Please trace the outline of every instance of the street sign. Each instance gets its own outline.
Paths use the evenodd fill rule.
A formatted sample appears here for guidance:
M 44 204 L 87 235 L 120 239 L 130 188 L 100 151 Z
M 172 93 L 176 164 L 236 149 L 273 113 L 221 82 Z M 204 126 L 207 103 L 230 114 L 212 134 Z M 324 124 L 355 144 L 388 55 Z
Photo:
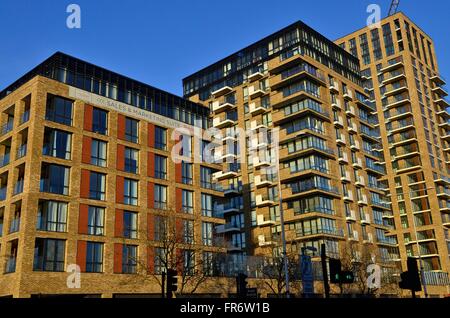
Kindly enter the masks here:
M 300 263 L 301 271 L 301 276 L 303 289 L 303 293 L 306 294 L 313 294 L 314 292 L 314 283 L 313 268 L 312 264 L 311 257 L 307 255 L 301 255 L 301 265 Z
M 249 298 L 258 298 L 257 288 L 247 288 L 246 296 Z

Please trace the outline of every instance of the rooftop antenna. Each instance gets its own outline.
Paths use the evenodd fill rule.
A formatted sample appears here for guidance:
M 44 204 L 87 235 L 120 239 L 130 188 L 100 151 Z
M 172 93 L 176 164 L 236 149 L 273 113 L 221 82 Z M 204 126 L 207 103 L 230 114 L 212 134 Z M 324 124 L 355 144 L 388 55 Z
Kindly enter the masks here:
M 400 0 L 392 0 L 390 7 L 388 16 L 391 16 L 395 14 L 396 12 L 397 14 L 398 7 L 400 3 Z

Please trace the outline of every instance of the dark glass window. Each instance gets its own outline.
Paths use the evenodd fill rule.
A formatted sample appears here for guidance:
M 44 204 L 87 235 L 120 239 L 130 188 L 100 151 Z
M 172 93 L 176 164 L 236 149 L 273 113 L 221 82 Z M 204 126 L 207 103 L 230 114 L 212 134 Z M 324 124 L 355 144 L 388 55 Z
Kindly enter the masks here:
M 167 129 L 157 126 L 155 126 L 155 148 L 163 150 L 166 150 L 167 148 Z
M 91 164 L 102 167 L 106 167 L 107 161 L 107 142 L 101 140 L 93 139 L 92 138 L 91 149 Z
M 41 169 L 40 192 L 48 192 L 57 194 L 68 195 L 69 189 L 69 175 L 70 169 L 64 166 L 53 164 L 43 163 Z
M 43 231 L 62 232 L 66 232 L 67 214 L 68 205 L 66 202 L 50 201 L 39 201 L 38 216 L 37 229 Z
M 138 162 L 139 150 L 127 147 L 125 149 L 125 163 L 124 167 L 126 172 L 137 173 L 138 171 Z
M 72 134 L 68 132 L 56 129 L 46 127 L 44 132 L 43 155 L 55 157 L 69 160 L 71 157 L 71 140 Z
M 95 172 L 91 171 L 90 174 L 90 182 L 89 197 L 90 199 L 101 200 L 105 200 L 106 176 L 105 174 Z
M 125 238 L 133 238 L 133 239 L 137 238 L 137 227 L 138 221 L 137 223 L 138 214 L 134 212 L 124 211 L 123 216 L 123 234 Z
M 123 245 L 122 258 L 122 273 L 131 274 L 136 273 L 137 261 L 137 246 L 131 245 Z
M 53 239 L 49 239 L 37 238 L 35 242 L 34 261 L 34 271 L 41 271 L 62 272 L 66 269 L 64 267 L 65 249 L 65 240 Z
M 155 171 L 154 176 L 155 174 L 155 178 L 163 179 L 167 179 L 167 157 L 158 155 L 155 155 L 154 165 Z
M 124 184 L 124 204 L 133 205 L 137 206 L 138 202 L 138 181 L 126 178 L 125 177 Z
M 138 127 L 139 122 L 136 120 L 130 118 L 126 118 L 125 137 L 126 140 L 134 143 L 138 143 L 139 127 Z
M 108 112 L 104 110 L 98 108 L 94 108 L 93 110 L 92 127 L 93 132 L 94 132 L 105 135 L 107 134 L 107 130 L 108 126 L 107 124 L 108 118 Z
M 182 166 L 182 183 L 191 185 L 193 182 L 193 178 L 192 165 L 191 163 L 187 163 L 183 161 L 181 164 Z
M 46 119 L 52 121 L 62 124 L 72 126 L 72 115 L 73 101 L 71 100 L 49 94 L 47 97 Z
M 105 208 L 101 207 L 89 206 L 88 213 L 88 234 L 91 235 L 103 235 L 104 233 L 104 220 Z
M 86 272 L 101 273 L 103 270 L 103 243 L 95 242 L 87 242 L 86 255 Z

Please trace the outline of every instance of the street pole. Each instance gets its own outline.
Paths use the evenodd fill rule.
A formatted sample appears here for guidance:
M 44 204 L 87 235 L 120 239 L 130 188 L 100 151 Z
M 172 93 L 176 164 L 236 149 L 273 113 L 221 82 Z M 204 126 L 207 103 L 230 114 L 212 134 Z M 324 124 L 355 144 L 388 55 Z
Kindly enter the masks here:
M 162 298 L 165 298 L 165 283 L 166 273 L 164 271 L 161 273 L 162 281 L 162 286 L 161 284 L 162 290 Z
M 273 139 L 277 141 L 275 147 L 274 147 L 276 155 L 276 168 L 278 187 L 279 209 L 280 215 L 281 235 L 283 254 L 284 269 L 285 275 L 286 293 L 286 297 L 290 299 L 289 280 L 289 276 L 287 256 L 286 238 L 285 233 L 284 218 L 284 214 L 282 200 L 282 191 L 280 173 L 280 168 L 279 159 L 280 161 L 279 152 L 279 128 L 277 128 L 275 136 L 278 137 Z
M 328 274 L 326 260 L 326 246 L 323 242 L 323 244 L 321 244 L 321 259 L 323 278 L 324 288 L 325 294 L 325 298 L 329 298 L 330 296 L 330 288 L 328 280 Z

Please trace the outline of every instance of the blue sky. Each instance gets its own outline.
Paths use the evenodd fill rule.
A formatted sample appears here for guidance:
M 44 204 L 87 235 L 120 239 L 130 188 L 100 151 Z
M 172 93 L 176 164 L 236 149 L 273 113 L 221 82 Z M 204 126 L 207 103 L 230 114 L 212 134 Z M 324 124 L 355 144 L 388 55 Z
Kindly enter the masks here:
M 1 37 L 0 62 L 0 89 L 4 88 L 27 71 L 58 50 L 179 95 L 182 93 L 182 78 L 297 20 L 301 20 L 332 40 L 336 39 L 364 26 L 367 17 L 366 8 L 369 3 L 381 4 L 383 15 L 387 14 L 391 0 L 344 0 L 340 1 L 330 0 L 315 1 L 291 0 L 276 1 L 258 0 L 167 0 L 163 1 L 147 0 L 114 1 L 110 0 L 69 0 L 38 0 L 0 0 L 0 33 Z M 441 73 L 446 78 L 450 80 L 450 63 L 449 24 L 450 0 L 435 0 L 429 1 L 409 0 L 400 2 L 400 10 L 406 14 L 434 39 Z M 67 29 L 66 24 L 66 8 L 71 2 L 81 6 L 81 29 Z

